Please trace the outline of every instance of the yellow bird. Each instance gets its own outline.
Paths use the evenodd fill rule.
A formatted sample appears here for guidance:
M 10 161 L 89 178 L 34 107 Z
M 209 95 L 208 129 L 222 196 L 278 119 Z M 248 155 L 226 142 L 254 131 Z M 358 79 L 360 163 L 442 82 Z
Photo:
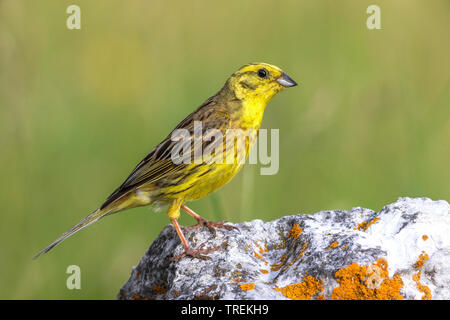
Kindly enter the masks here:
M 187 207 L 185 203 L 202 198 L 229 182 L 240 170 L 256 140 L 266 106 L 273 96 L 285 88 L 297 85 L 285 72 L 273 65 L 262 63 L 253 63 L 244 66 L 232 75 L 218 93 L 208 99 L 196 110 L 188 116 L 158 145 L 139 163 L 122 185 L 111 194 L 99 209 L 93 212 L 35 256 L 35 258 L 48 251 L 72 235 L 103 217 L 127 209 L 140 206 L 153 205 L 158 208 L 168 206 L 168 215 L 180 238 L 185 252 L 171 259 L 175 261 L 186 256 L 204 259 L 210 258 L 204 255 L 216 249 L 203 249 L 204 243 L 194 250 L 190 247 L 177 220 L 182 208 L 199 222 L 190 228 L 206 226 L 214 233 L 216 227 L 231 229 L 234 228 L 221 222 L 213 222 L 206 220 Z M 243 139 L 244 143 L 236 143 L 237 139 Z

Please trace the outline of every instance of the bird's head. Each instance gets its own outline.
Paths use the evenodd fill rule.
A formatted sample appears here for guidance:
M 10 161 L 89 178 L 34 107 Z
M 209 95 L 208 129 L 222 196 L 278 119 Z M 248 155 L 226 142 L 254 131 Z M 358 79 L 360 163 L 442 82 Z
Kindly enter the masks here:
M 230 77 L 227 83 L 229 87 L 240 100 L 254 100 L 266 103 L 276 94 L 285 88 L 295 86 L 298 84 L 292 79 L 282 70 L 276 66 L 264 63 L 252 63 L 242 67 Z

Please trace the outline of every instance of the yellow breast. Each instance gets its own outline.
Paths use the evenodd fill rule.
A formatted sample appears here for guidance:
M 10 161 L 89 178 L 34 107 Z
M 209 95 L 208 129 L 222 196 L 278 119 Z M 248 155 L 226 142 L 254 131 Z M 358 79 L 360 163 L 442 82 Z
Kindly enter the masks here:
M 238 136 L 234 147 L 227 146 L 228 148 L 223 158 L 225 163 L 215 163 L 205 164 L 200 167 L 201 169 L 192 178 L 195 183 L 194 187 L 189 190 L 184 196 L 187 201 L 199 199 L 218 189 L 230 181 L 240 170 L 244 164 L 257 138 L 257 130 L 241 130 L 243 136 Z M 232 131 L 235 136 L 237 131 Z
M 183 183 L 175 186 L 171 186 L 163 192 L 166 195 L 171 199 L 183 199 L 187 201 L 197 200 L 207 195 L 221 187 L 227 183 L 240 171 L 257 139 L 258 133 L 262 120 L 265 104 L 255 100 L 249 100 L 242 103 L 242 106 L 239 111 L 231 115 L 232 117 L 230 128 L 226 129 L 222 147 L 219 153 L 214 155 L 214 161 L 197 164 L 193 163 L 188 165 L 186 169 L 187 175 L 182 179 Z

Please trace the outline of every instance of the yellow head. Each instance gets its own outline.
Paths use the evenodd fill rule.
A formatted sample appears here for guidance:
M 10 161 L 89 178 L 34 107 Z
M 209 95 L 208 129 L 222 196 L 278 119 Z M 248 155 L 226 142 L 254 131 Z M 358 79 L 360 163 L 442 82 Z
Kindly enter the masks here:
M 238 99 L 245 101 L 251 101 L 265 104 L 277 93 L 287 87 L 291 87 L 298 84 L 279 68 L 273 65 L 262 63 L 252 63 L 242 67 L 230 77 L 227 83 L 228 87 L 232 90 Z

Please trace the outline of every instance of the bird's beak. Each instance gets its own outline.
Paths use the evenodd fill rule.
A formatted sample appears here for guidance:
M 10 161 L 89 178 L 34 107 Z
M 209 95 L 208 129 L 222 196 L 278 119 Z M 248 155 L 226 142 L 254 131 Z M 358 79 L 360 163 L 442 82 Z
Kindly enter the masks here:
M 292 87 L 297 85 L 297 83 L 285 73 L 283 72 L 282 74 L 276 81 L 280 84 L 285 87 Z

